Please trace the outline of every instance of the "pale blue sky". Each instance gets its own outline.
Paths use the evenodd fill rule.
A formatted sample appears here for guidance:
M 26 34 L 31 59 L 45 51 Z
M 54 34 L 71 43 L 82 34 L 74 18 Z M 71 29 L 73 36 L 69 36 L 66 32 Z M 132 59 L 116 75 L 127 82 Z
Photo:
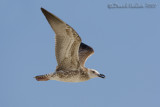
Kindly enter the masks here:
M 160 15 L 159 0 L 140 0 L 122 0 L 118 2 L 115 0 L 41 0 L 0 0 L 0 71 L 1 75 L 0 80 L 0 107 L 160 107 Z M 107 78 L 103 79 L 98 78 L 90 80 L 86 82 L 78 83 L 66 83 L 54 81 L 41 82 L 37 82 L 33 77 L 37 75 L 53 72 L 57 64 L 56 61 L 54 47 L 54 33 L 45 18 L 40 9 L 42 7 L 53 13 L 70 25 L 77 31 L 82 38 L 83 42 L 93 47 L 96 53 L 87 61 L 86 66 L 90 68 L 96 69 L 101 73 L 105 74 Z M 124 4 L 127 3 L 138 3 L 144 5 L 147 3 L 151 3 L 156 4 L 156 8 L 130 9 L 131 8 L 119 9 L 108 9 L 107 6 L 110 3 Z

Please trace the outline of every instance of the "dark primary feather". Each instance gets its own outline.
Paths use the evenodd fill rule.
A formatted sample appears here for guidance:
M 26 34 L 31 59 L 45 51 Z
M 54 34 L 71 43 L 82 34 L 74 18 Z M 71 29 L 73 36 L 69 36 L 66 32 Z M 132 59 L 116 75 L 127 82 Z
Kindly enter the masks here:
M 79 60 L 81 65 L 84 66 L 86 61 L 88 57 L 92 55 L 94 52 L 94 50 L 92 49 L 93 48 L 81 42 L 79 49 Z

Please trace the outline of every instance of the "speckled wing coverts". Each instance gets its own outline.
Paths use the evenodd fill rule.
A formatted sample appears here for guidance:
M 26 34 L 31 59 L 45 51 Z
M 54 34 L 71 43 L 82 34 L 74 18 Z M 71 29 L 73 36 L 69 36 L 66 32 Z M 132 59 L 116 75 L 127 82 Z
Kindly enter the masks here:
M 56 47 L 55 45 L 56 58 L 58 65 L 61 69 L 65 68 L 67 70 L 72 70 L 76 69 L 80 66 L 79 63 L 79 56 L 78 52 L 81 41 L 81 39 L 74 29 L 68 25 L 60 19 L 51 13 L 42 8 L 42 12 L 43 12 L 45 16 L 52 28 L 55 32 L 56 36 L 55 37 Z

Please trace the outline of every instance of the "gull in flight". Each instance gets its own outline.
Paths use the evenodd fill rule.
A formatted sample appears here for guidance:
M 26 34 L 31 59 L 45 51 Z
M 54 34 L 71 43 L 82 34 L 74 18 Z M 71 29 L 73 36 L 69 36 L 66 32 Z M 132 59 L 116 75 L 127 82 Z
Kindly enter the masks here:
M 88 57 L 92 55 L 94 52 L 94 50 L 89 46 L 83 43 L 82 42 L 80 37 L 74 29 L 56 16 L 49 12 L 43 8 L 41 8 L 42 11 L 44 15 L 48 21 L 52 28 L 55 33 L 55 51 L 56 59 L 58 64 L 56 68 L 55 72 L 48 74 L 35 76 L 35 78 L 37 81 L 41 81 L 54 80 L 66 82 L 81 82 L 86 81 L 92 78 L 98 77 L 105 78 L 105 75 L 101 74 L 97 71 L 93 69 L 89 69 L 85 67 L 85 63 Z

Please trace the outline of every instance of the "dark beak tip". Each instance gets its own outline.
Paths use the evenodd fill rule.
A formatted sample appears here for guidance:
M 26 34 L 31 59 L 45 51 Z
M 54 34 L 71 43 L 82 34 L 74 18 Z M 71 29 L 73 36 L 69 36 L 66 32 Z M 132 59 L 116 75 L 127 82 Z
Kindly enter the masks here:
M 105 78 L 105 75 L 104 74 L 100 74 L 99 77 L 104 78 Z

